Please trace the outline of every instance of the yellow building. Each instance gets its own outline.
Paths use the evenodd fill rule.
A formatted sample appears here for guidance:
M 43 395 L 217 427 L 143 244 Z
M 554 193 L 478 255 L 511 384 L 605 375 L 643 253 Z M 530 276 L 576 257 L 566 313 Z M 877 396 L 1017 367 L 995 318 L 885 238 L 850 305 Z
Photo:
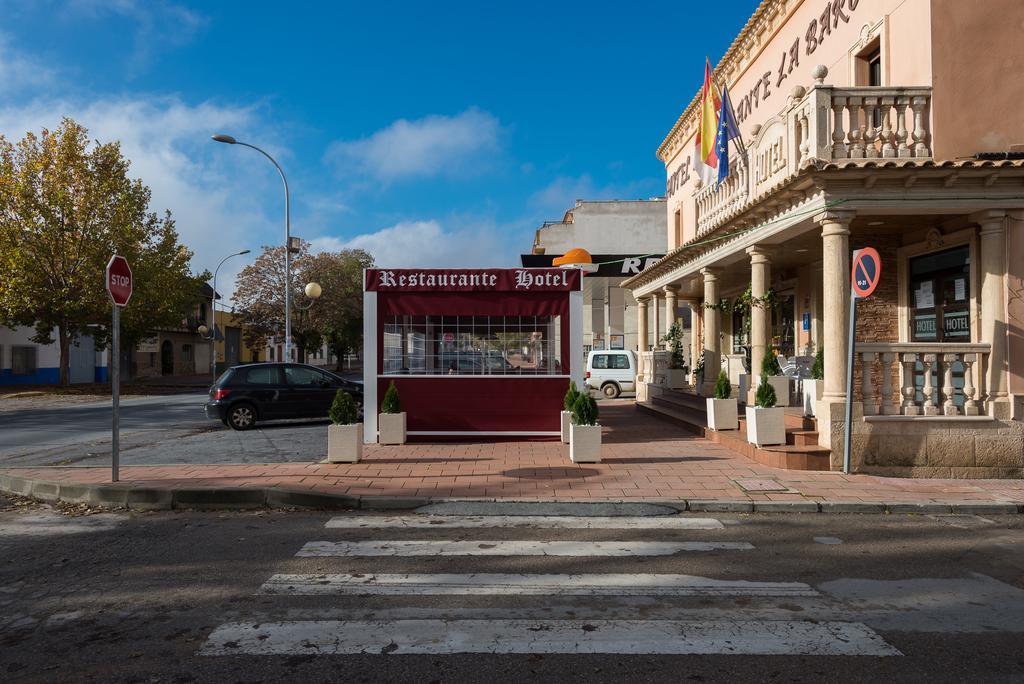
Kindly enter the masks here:
M 747 156 L 732 148 L 730 177 L 719 186 L 694 171 L 699 93 L 670 128 L 657 153 L 666 168 L 669 254 L 624 284 L 639 301 L 638 327 L 646 331 L 653 307 L 674 313 L 680 300 L 692 307 L 694 357 L 704 354 L 703 394 L 709 393 L 721 367 L 751 400 L 750 368 L 756 374 L 766 353 L 778 354 L 790 369 L 805 368 L 819 349 L 825 351 L 822 395 L 809 403 L 807 420 L 775 449 L 752 448 L 754 458 L 775 465 L 822 469 L 842 467 L 852 249 L 874 247 L 881 254 L 882 272 L 877 291 L 858 305 L 851 468 L 858 472 L 947 477 L 1021 477 L 1024 464 L 1024 257 L 1024 117 L 1020 117 L 1023 5 L 1019 0 L 764 0 L 714 69 L 715 81 L 729 88 Z M 644 350 L 640 402 L 653 409 L 670 401 L 658 355 Z M 804 382 L 791 378 L 794 412 Z M 660 339 L 670 316 L 662 316 Z M 695 85 L 702 65 L 694 64 Z
M 265 348 L 261 340 L 251 347 L 245 340 L 245 329 L 239 317 L 231 312 L 218 310 L 216 312 L 216 326 L 219 333 L 216 340 L 213 344 L 217 367 L 217 375 L 229 367 L 243 363 L 261 362 L 265 360 Z

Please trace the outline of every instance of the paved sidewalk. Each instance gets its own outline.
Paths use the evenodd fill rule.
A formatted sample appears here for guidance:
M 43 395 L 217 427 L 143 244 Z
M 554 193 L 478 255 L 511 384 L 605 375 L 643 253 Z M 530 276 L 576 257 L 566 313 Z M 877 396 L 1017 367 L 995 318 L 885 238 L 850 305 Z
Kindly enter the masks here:
M 522 442 L 418 444 L 367 447 L 359 464 L 329 464 L 309 463 L 214 465 L 132 466 L 121 468 L 121 482 L 111 486 L 109 468 L 82 467 L 0 468 L 0 487 L 28 494 L 25 483 L 43 483 L 30 493 L 56 498 L 62 484 L 67 492 L 82 492 L 80 485 L 105 485 L 106 492 L 138 491 L 141 500 L 171 501 L 159 493 L 204 489 L 235 491 L 237 501 L 248 500 L 240 490 L 301 492 L 359 498 L 366 507 L 387 497 L 426 499 L 476 499 L 590 501 L 686 501 L 695 509 L 710 502 L 754 503 L 761 510 L 770 510 L 773 503 L 792 510 L 828 510 L 828 505 L 866 503 L 891 504 L 1011 504 L 1024 507 L 1024 480 L 954 480 L 887 478 L 864 475 L 780 470 L 758 464 L 723 447 L 693 436 L 670 423 L 637 411 L 631 401 L 602 402 L 602 421 L 605 425 L 603 459 L 599 464 L 574 465 L 568 459 L 568 446 L 553 442 Z M 310 461 L 322 459 L 324 454 L 309 454 Z

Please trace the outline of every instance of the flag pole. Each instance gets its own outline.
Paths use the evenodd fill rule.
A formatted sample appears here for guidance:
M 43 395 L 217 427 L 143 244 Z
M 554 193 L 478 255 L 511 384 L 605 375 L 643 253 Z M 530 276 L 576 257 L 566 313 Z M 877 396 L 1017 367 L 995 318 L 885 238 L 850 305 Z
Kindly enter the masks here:
M 745 166 L 748 161 L 748 155 L 747 148 L 742 139 L 742 135 L 741 135 L 734 139 L 738 144 Z M 720 92 L 726 93 L 727 92 L 715 79 L 714 83 Z M 731 97 L 730 95 L 729 100 L 730 110 L 732 106 Z M 733 109 L 732 113 L 735 119 L 735 113 Z

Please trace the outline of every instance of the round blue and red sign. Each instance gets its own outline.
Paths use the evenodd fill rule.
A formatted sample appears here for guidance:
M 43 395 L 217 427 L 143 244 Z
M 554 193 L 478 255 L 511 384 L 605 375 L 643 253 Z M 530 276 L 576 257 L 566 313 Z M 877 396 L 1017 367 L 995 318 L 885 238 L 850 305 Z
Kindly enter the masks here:
M 854 252 L 852 272 L 852 287 L 855 294 L 862 298 L 870 296 L 878 285 L 881 273 L 881 257 L 875 248 L 865 247 Z

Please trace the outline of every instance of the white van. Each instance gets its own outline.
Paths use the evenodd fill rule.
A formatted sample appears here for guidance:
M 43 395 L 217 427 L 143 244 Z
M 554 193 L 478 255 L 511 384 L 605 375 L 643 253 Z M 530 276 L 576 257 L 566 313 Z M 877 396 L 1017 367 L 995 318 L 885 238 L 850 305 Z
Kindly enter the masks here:
M 630 350 L 595 350 L 588 353 L 585 377 L 585 383 L 588 388 L 599 390 L 607 398 L 617 398 L 621 392 L 635 392 L 636 388 L 637 356 L 635 352 Z

